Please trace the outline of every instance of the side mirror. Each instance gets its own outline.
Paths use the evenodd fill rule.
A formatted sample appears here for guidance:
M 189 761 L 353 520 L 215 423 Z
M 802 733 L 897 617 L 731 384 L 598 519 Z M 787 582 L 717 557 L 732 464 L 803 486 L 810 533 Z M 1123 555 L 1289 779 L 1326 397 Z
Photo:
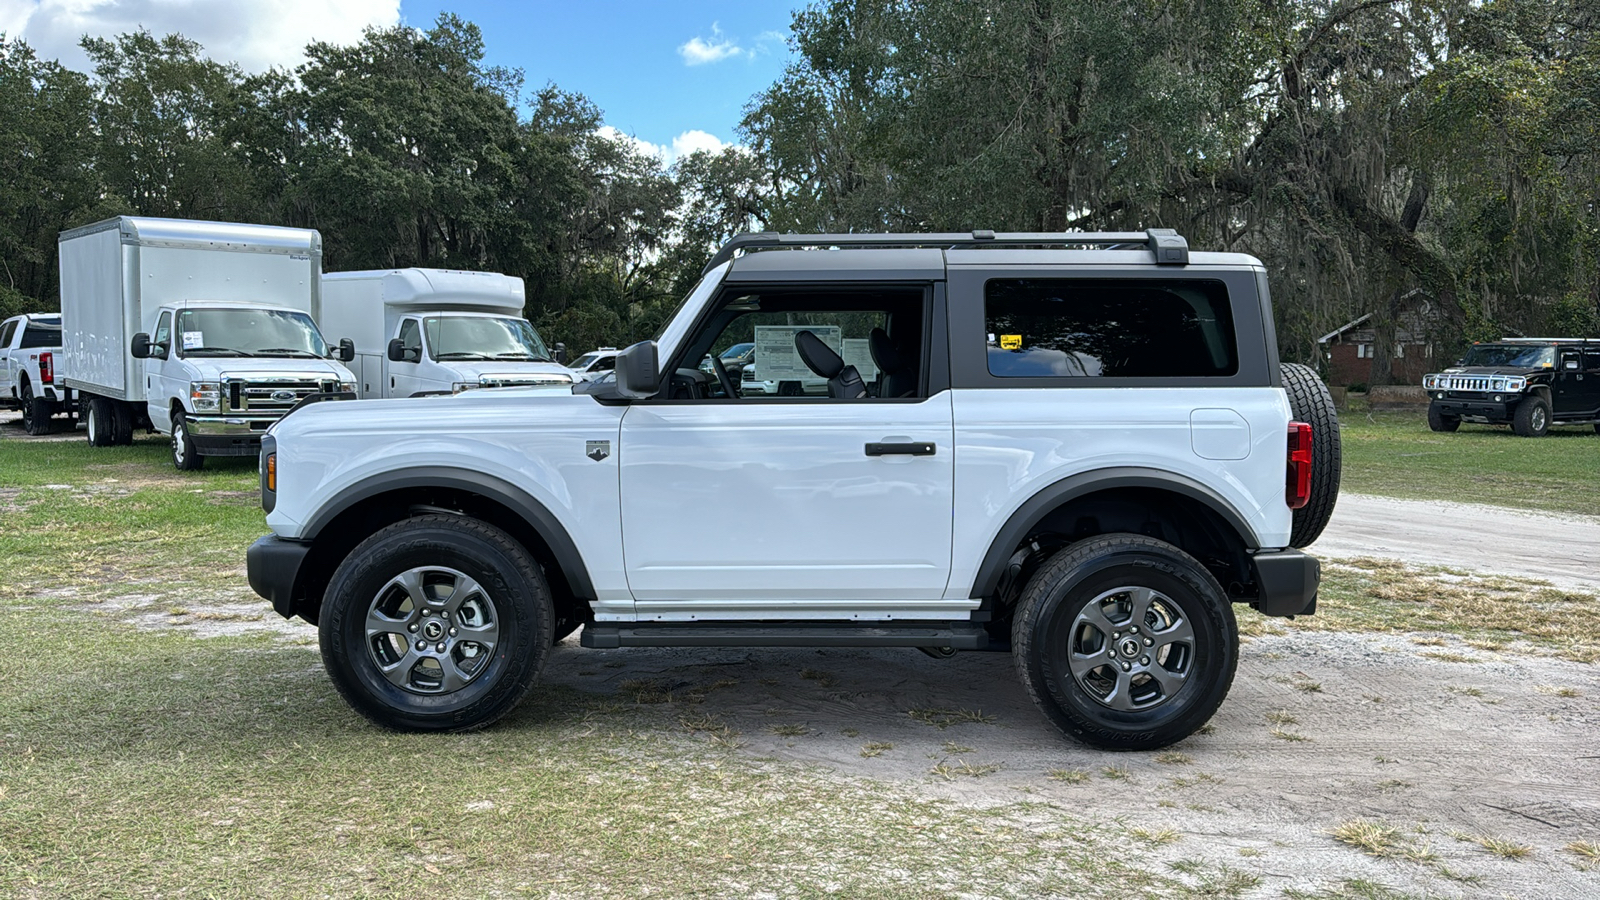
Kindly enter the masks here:
M 566 365 L 568 357 L 566 345 L 562 342 L 556 342 L 554 349 L 554 361 L 559 364 Z
M 654 341 L 642 341 L 622 350 L 615 356 L 615 383 L 618 396 L 625 399 L 642 399 L 654 396 L 659 391 L 660 379 L 657 346 Z
M 407 361 L 405 349 L 403 344 L 400 338 L 394 338 L 389 343 L 387 347 L 387 357 L 390 361 L 399 362 L 403 362 Z
M 355 348 L 351 339 L 347 338 L 341 338 L 337 347 L 337 357 L 339 361 L 348 363 L 354 359 L 355 355 Z
M 151 345 L 148 333 L 141 332 L 135 334 L 132 340 L 130 351 L 133 357 L 139 359 L 148 359 L 151 355 Z

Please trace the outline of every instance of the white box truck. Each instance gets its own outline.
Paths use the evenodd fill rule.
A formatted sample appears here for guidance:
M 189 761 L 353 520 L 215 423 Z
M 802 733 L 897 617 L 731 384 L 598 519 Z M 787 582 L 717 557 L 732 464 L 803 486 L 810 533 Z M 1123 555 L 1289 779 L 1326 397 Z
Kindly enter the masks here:
M 525 301 L 523 280 L 496 273 L 418 268 L 325 273 L 320 323 L 326 333 L 352 338 L 356 353 L 351 366 L 357 376 L 357 394 L 363 399 L 454 393 L 475 388 L 573 383 L 572 371 L 555 362 L 538 333 L 522 316 Z
M 134 428 L 143 427 L 172 436 L 174 465 L 187 471 L 200 468 L 205 456 L 256 455 L 266 428 L 306 396 L 354 391 L 354 375 L 331 356 L 348 359 L 354 348 L 347 340 L 331 352 L 315 323 L 321 292 L 321 238 L 317 231 L 269 226 L 121 216 L 61 233 L 59 238 L 63 339 L 61 374 L 66 387 L 76 390 L 91 446 L 130 443 Z

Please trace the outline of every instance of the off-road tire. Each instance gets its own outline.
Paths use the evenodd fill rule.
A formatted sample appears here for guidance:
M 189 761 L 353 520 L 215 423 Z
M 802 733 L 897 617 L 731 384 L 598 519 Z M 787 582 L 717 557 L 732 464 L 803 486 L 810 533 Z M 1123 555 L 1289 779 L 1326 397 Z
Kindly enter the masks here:
M 172 457 L 175 468 L 181 471 L 197 471 L 204 467 L 204 457 L 198 452 L 189 432 L 186 417 L 180 412 L 174 416 L 172 423 Z
M 549 655 L 555 621 L 550 593 L 540 568 L 521 545 L 500 529 L 462 516 L 428 514 L 385 527 L 357 546 L 335 570 L 319 614 L 319 637 L 324 664 L 337 690 L 356 711 L 380 726 L 402 731 L 472 731 L 489 725 L 512 711 L 530 688 Z M 463 687 L 448 692 L 418 693 L 391 682 L 382 672 L 367 631 L 367 620 L 386 588 L 400 574 L 420 568 L 455 570 L 476 581 L 491 604 L 498 635 L 483 669 Z
M 86 437 L 90 446 L 101 447 L 112 446 L 115 442 L 115 425 L 114 402 L 106 398 L 96 396 L 86 399 L 87 407 L 82 416 L 86 421 Z
M 1013 659 L 1026 690 L 1048 719 L 1069 737 L 1105 750 L 1152 750 L 1180 741 L 1207 723 L 1226 697 L 1236 670 L 1238 655 L 1237 628 L 1230 602 L 1215 577 L 1195 559 L 1171 544 L 1141 535 L 1113 534 L 1085 540 L 1058 551 L 1034 574 L 1022 592 L 1012 625 Z M 1183 681 L 1172 693 L 1144 709 L 1116 710 L 1099 700 L 1071 670 L 1072 642 L 1091 601 L 1121 587 L 1151 588 L 1178 610 L 1193 635 L 1184 651 Z M 1145 629 L 1136 640 L 1160 639 L 1161 632 Z
M 1315 371 L 1303 365 L 1287 363 L 1281 365 L 1282 381 L 1290 403 L 1293 419 L 1312 426 L 1312 473 L 1310 498 L 1306 505 L 1293 511 L 1289 546 L 1303 549 L 1317 540 L 1330 519 L 1337 501 L 1342 472 L 1341 438 L 1335 405 L 1325 384 Z
M 46 399 L 34 396 L 30 383 L 24 380 L 21 386 L 19 405 L 22 413 L 22 423 L 27 435 L 47 435 L 51 430 L 52 403 Z
M 1548 433 L 1550 421 L 1550 406 L 1541 396 L 1534 395 L 1527 397 L 1518 404 L 1513 414 L 1512 428 L 1516 435 L 1526 437 L 1541 437 Z
M 1428 411 L 1428 424 L 1432 432 L 1456 432 L 1462 422 L 1459 416 L 1447 416 L 1438 411 L 1437 407 L 1430 404 Z

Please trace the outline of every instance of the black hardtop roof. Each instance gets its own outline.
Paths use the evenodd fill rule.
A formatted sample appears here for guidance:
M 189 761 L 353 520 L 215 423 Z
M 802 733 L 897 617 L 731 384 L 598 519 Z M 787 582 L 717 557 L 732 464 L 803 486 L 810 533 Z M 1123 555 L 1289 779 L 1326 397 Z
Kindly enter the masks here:
M 1150 250 L 1157 265 L 1187 265 L 1190 259 L 1187 240 L 1171 229 L 1148 229 L 1141 232 L 996 233 L 985 229 L 962 233 L 810 234 L 751 233 L 735 236 L 720 249 L 704 267 L 706 272 L 744 253 L 785 249 L 827 248 L 938 249 L 993 247 L 1031 248 L 1054 247 L 1093 247 L 1105 249 Z

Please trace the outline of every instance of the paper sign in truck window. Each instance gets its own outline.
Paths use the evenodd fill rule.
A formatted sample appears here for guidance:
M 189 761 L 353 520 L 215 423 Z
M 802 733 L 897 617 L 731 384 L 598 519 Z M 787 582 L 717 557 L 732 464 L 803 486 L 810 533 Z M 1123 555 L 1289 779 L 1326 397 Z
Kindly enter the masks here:
M 182 333 L 182 345 L 185 350 L 202 348 L 204 345 L 203 336 L 203 332 L 193 331 L 186 331 Z
M 756 376 L 759 381 L 819 380 L 818 378 L 802 361 L 795 346 L 795 335 L 803 331 L 810 331 L 843 358 L 844 350 L 840 326 L 827 325 L 759 326 L 754 327 Z

